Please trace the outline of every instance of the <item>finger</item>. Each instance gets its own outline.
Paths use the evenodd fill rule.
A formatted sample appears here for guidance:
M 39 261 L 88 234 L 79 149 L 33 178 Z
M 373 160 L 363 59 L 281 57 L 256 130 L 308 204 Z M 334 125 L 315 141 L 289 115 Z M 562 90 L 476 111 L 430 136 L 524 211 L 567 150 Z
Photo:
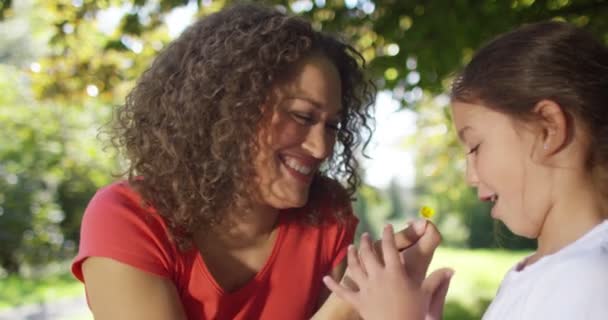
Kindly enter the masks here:
M 382 253 L 384 260 L 385 265 L 389 266 L 402 268 L 403 267 L 401 263 L 399 252 L 398 252 L 396 247 L 392 224 L 391 226 L 390 224 L 384 227 L 381 243 L 382 241 Z
M 365 270 L 363 270 L 360 261 L 357 251 L 356 247 L 353 245 L 348 246 L 347 260 L 349 271 L 349 277 L 357 283 L 365 279 L 366 275 Z
M 431 296 L 431 300 L 429 304 L 429 309 L 426 320 L 441 320 L 443 317 L 443 312 L 445 304 L 447 294 L 451 280 L 451 276 L 443 280 L 441 285 L 437 288 L 436 292 Z
M 400 251 L 405 249 L 415 244 L 421 237 L 425 233 L 427 222 L 427 220 L 421 219 L 420 220 L 416 220 L 409 224 L 406 228 L 401 230 L 395 234 L 395 238 L 396 246 Z
M 441 241 L 441 237 L 437 229 L 431 222 L 427 222 L 426 230 L 423 236 L 411 247 L 402 252 L 401 252 L 404 262 L 406 271 L 417 284 L 421 284 L 425 278 L 427 271 L 435 250 Z
M 430 299 L 428 311 L 425 320 L 441 320 L 447 294 L 451 279 L 455 271 L 445 268 L 434 271 L 426 280 L 423 286 L 423 290 L 428 294 Z
M 406 228 L 401 230 L 395 234 L 395 241 L 397 249 L 400 251 L 412 246 L 417 242 L 424 233 L 426 226 L 427 220 L 421 219 L 408 224 Z M 374 244 L 374 248 L 378 254 L 379 258 L 383 260 L 382 253 L 382 246 L 381 241 L 376 241 Z M 383 263 L 383 261 L 380 262 Z
M 347 267 L 340 282 L 340 284 L 354 290 L 355 291 L 359 291 L 359 288 L 356 282 L 360 282 L 363 277 L 365 277 L 365 274 L 361 267 L 357 254 L 357 248 L 353 245 L 349 245 L 347 252 Z
M 373 250 L 370 237 L 368 233 L 364 233 L 361 238 L 360 245 L 359 259 L 364 270 L 367 275 L 370 275 L 377 270 L 382 267 L 381 263 Z
M 436 290 L 442 283 L 445 279 L 449 277 L 453 274 L 453 270 L 448 268 L 442 268 L 435 271 L 428 276 L 424 281 L 422 285 L 422 289 L 425 293 L 430 294 L 434 293 Z
M 356 310 L 358 305 L 357 300 L 357 293 L 353 290 L 341 285 L 337 282 L 330 276 L 324 276 L 323 281 L 329 290 L 335 294 L 341 299 L 352 305 L 351 306 Z

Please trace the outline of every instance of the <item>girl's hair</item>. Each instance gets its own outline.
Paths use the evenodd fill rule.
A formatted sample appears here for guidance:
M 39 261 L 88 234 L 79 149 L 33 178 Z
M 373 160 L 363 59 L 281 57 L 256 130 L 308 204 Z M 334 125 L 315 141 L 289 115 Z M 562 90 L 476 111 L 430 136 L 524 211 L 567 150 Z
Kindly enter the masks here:
M 561 106 L 569 119 L 582 125 L 591 146 L 588 153 L 587 164 L 596 185 L 603 192 L 607 192 L 606 185 L 608 181 L 608 49 L 588 33 L 567 23 L 559 22 L 543 22 L 524 26 L 498 37 L 477 52 L 471 61 L 454 81 L 451 94 L 454 101 L 480 104 L 514 117 L 519 120 L 528 121 L 533 119 L 532 110 L 538 102 L 544 99 L 552 100 Z
M 325 168 L 314 181 L 311 190 L 308 214 L 313 218 L 319 213 L 315 209 L 321 196 L 327 198 L 328 191 L 341 201 L 350 201 L 360 181 L 357 161 L 353 154 L 360 144 L 368 144 L 370 108 L 376 93 L 375 87 L 363 74 L 364 59 L 356 50 L 338 39 L 316 31 L 305 20 L 287 15 L 277 10 L 256 5 L 237 5 L 201 19 L 188 28 L 158 56 L 127 97 L 125 105 L 119 108 L 113 124 L 113 144 L 124 151 L 130 163 L 127 170 L 129 181 L 150 205 L 167 221 L 172 237 L 182 249 L 188 247 L 193 232 L 201 226 L 207 227 L 220 221 L 225 210 L 246 207 L 254 174 L 252 162 L 256 147 L 254 140 L 263 119 L 262 110 L 270 95 L 270 89 L 302 59 L 316 53 L 324 54 L 335 65 L 339 73 L 342 87 L 342 118 L 337 136 L 336 152 L 327 162 Z M 346 182 L 346 189 L 327 177 L 331 177 Z M 336 210 L 338 218 L 347 213 Z

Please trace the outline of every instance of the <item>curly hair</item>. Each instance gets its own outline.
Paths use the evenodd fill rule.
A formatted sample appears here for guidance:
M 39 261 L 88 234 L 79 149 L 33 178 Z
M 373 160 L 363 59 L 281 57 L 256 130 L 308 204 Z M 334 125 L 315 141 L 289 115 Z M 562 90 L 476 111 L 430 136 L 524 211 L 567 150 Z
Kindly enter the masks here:
M 355 49 L 334 37 L 314 30 L 308 22 L 300 18 L 287 15 L 277 10 L 257 5 L 240 4 L 210 15 L 194 23 L 160 53 L 149 68 L 142 75 L 113 120 L 112 140 L 115 146 L 124 152 L 129 162 L 127 171 L 129 183 L 140 193 L 146 204 L 152 206 L 167 222 L 172 239 L 182 248 L 188 247 L 193 233 L 197 228 L 209 226 L 222 221 L 222 213 L 238 204 L 245 205 L 254 172 L 251 164 L 256 147 L 254 140 L 263 118 L 263 107 L 275 82 L 300 60 L 314 53 L 324 54 L 338 69 L 342 87 L 342 118 L 337 136 L 336 150 L 312 183 L 309 205 L 314 206 L 316 199 L 338 184 L 334 180 L 345 182 L 346 187 L 340 189 L 341 198 L 351 200 L 360 182 L 357 160 L 354 154 L 360 146 L 366 147 L 371 135 L 370 110 L 377 89 L 363 74 L 365 61 Z M 317 210 L 308 210 L 308 215 L 318 215 Z

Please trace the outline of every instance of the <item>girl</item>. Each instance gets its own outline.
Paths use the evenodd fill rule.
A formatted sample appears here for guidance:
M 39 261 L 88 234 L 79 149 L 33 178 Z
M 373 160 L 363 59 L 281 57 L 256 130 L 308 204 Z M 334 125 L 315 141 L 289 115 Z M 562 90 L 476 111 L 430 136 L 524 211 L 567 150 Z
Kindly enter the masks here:
M 115 120 L 114 139 L 130 161 L 127 180 L 117 182 L 100 190 L 90 202 L 83 217 L 79 252 L 72 266 L 73 274 L 85 284 L 89 305 L 96 319 L 308 319 L 314 314 L 317 319 L 339 319 L 350 314 L 334 297 L 326 301 L 330 292 L 321 284 L 321 277 L 328 274 L 340 280 L 345 268 L 344 258 L 347 246 L 352 240 L 357 221 L 352 212 L 350 200 L 359 181 L 354 151 L 362 140 L 361 133 L 367 128 L 369 108 L 375 93 L 374 87 L 364 78 L 359 54 L 340 40 L 313 30 L 308 22 L 265 7 L 250 5 L 237 5 L 197 21 L 163 51 L 139 80 Z M 425 270 L 438 241 L 436 230 L 423 224 L 399 234 L 401 249 L 421 237 L 413 254 L 412 270 Z M 343 188 L 334 178 L 346 181 Z
M 480 200 L 493 202 L 491 216 L 503 222 L 514 234 L 537 239 L 537 251 L 513 267 L 504 278 L 496 297 L 484 315 L 485 320 L 504 319 L 521 320 L 544 319 L 608 319 L 608 186 L 608 49 L 584 31 L 566 23 L 546 22 L 526 26 L 499 37 L 481 49 L 454 82 L 452 90 L 452 107 L 453 121 L 460 140 L 467 149 L 467 181 L 476 188 Z M 361 289 L 357 292 L 340 286 L 330 279 L 325 280 L 329 287 L 357 309 L 365 319 L 422 319 L 419 311 L 429 300 L 427 287 L 449 272 L 432 275 L 422 284 L 412 281 L 407 271 L 394 261 L 395 248 L 388 231 L 385 235 L 385 254 L 394 256 L 383 266 L 370 252 L 368 239 L 362 242 L 360 256 L 350 250 L 349 263 L 355 281 Z

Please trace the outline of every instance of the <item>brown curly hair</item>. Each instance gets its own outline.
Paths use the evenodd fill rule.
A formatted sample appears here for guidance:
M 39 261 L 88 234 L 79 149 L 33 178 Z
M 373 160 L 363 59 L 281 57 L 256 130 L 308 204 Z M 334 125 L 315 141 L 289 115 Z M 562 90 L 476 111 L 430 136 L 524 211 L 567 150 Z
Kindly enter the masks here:
M 277 10 L 257 5 L 240 4 L 210 15 L 194 23 L 157 56 L 149 69 L 142 75 L 113 120 L 112 138 L 114 145 L 124 151 L 130 163 L 127 170 L 129 182 L 142 196 L 167 222 L 172 237 L 181 248 L 188 247 L 193 233 L 197 228 L 219 223 L 226 209 L 245 205 L 254 173 L 251 163 L 256 150 L 254 140 L 263 119 L 262 108 L 277 80 L 300 60 L 314 53 L 324 54 L 338 69 L 342 87 L 342 118 L 337 135 L 336 149 L 313 183 L 308 206 L 314 206 L 318 198 L 337 185 L 334 179 L 345 182 L 346 186 L 337 197 L 350 201 L 361 180 L 357 172 L 358 164 L 354 153 L 361 145 L 365 148 L 371 135 L 370 110 L 377 89 L 363 74 L 364 59 L 355 49 L 334 37 L 315 31 L 308 22 L 300 18 L 287 15 Z M 318 215 L 317 210 L 307 210 L 309 216 Z M 336 212 L 337 216 L 346 213 Z

